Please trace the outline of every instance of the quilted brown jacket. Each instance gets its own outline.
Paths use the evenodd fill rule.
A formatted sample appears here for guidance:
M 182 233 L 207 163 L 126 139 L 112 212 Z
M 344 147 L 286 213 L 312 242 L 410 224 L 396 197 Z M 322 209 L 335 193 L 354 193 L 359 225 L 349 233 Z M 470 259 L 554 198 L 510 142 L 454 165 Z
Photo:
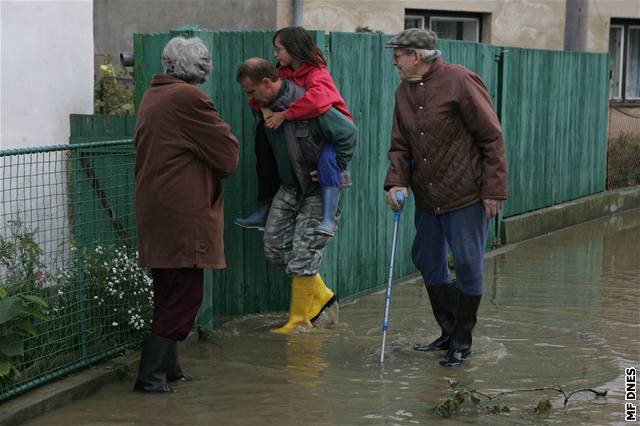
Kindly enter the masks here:
M 384 184 L 385 191 L 394 186 L 411 187 L 415 197 L 417 208 L 435 214 L 443 214 L 471 205 L 483 199 L 507 199 L 507 169 L 501 128 L 486 87 L 478 76 L 462 66 L 450 64 L 438 59 L 420 81 L 402 81 L 396 91 L 391 143 L 388 157 L 391 161 Z

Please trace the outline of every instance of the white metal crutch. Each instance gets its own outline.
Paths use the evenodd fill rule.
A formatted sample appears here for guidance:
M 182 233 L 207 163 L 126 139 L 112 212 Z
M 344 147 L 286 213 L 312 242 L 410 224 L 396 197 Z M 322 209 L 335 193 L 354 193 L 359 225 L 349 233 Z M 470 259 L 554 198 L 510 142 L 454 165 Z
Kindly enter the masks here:
M 393 277 L 393 273 L 396 250 L 397 232 L 404 200 L 404 195 L 400 190 L 395 193 L 396 200 L 400 205 L 400 209 L 394 213 L 394 223 L 391 256 L 389 269 L 385 305 L 385 309 L 383 325 L 383 329 L 382 344 L 380 358 L 380 364 L 384 364 L 384 358 L 386 338 L 388 327 L 388 320 L 391 298 L 391 294 Z

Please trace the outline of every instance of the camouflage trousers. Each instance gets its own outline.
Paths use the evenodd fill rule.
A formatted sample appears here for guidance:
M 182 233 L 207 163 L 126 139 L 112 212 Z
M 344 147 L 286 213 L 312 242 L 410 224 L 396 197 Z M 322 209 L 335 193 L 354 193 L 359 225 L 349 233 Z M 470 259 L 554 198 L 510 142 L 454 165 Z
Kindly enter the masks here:
M 324 249 L 332 237 L 314 233 L 322 219 L 322 203 L 320 195 L 312 195 L 299 200 L 296 189 L 282 185 L 273 199 L 264 231 L 264 250 L 265 256 L 270 263 L 284 268 L 289 276 L 306 276 L 318 273 L 321 263 Z

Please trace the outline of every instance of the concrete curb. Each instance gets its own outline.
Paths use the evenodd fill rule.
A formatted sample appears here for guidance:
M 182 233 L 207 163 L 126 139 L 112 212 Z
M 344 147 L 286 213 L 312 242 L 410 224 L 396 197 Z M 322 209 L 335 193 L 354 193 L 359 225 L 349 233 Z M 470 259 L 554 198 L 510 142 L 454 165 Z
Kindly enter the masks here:
M 507 218 L 503 223 L 503 243 L 512 244 L 547 234 L 560 229 L 586 222 L 620 212 L 640 207 L 640 186 L 635 186 L 605 192 L 585 197 L 531 212 Z
M 115 358 L 102 362 L 29 391 L 0 404 L 0 426 L 12 426 L 21 424 L 26 421 L 42 415 L 50 411 L 91 395 L 102 386 L 124 376 L 127 372 L 136 370 L 140 355 L 139 351 L 125 353 Z M 178 344 L 178 351 L 181 352 L 198 343 L 198 333 L 192 332 L 185 341 Z

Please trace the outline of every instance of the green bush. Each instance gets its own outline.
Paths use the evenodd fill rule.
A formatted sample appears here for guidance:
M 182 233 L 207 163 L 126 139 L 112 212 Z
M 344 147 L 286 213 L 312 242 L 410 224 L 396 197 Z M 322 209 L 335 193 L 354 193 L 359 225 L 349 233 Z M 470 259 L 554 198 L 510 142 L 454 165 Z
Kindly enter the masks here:
M 42 287 L 45 276 L 45 266 L 41 260 L 43 252 L 35 238 L 38 229 L 33 230 L 27 227 L 19 217 L 15 219 L 7 222 L 9 232 L 7 237 L 0 235 L 0 267 L 2 267 L 2 273 L 0 276 L 0 284 L 11 294 L 21 291 L 27 291 L 31 290 L 35 287 Z
M 134 113 L 133 94 L 130 85 L 130 79 L 126 70 L 121 68 L 116 68 L 111 62 L 111 58 L 107 56 L 104 64 L 100 66 L 100 76 L 95 80 L 94 87 L 94 109 L 95 113 L 110 114 L 130 114 Z
M 82 359 L 128 343 L 135 343 L 150 327 L 153 305 L 152 280 L 147 271 L 137 265 L 137 255 L 124 246 L 97 246 L 76 248 L 71 240 L 60 241 L 60 254 L 46 253 L 47 265 L 42 260 L 44 253 L 37 241 L 37 230 L 32 229 L 21 220 L 17 219 L 9 222 L 7 236 L 0 235 L 0 346 L 0 390 L 14 383 L 19 371 L 22 382 Z
M 37 320 L 42 321 L 46 319 L 45 311 L 47 307 L 46 301 L 34 295 L 23 294 L 16 296 L 7 296 L 6 288 L 0 287 L 0 382 L 5 382 L 20 373 L 13 362 L 16 357 L 23 356 L 25 351 L 24 342 L 25 337 L 34 336 L 37 334 L 34 324 Z

